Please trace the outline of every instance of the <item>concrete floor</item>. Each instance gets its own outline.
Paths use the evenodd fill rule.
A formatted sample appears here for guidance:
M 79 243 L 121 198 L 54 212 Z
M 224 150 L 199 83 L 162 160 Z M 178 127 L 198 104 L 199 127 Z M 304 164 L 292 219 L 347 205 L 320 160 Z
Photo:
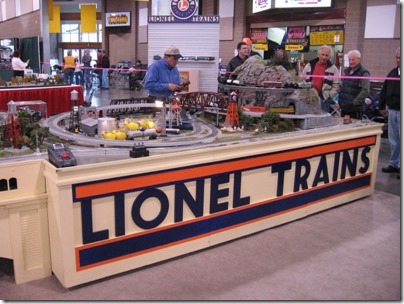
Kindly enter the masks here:
M 73 288 L 65 290 L 54 276 L 18 285 L 14 283 L 11 260 L 0 259 L 0 299 L 7 300 L 167 300 L 325 300 L 398 301 L 402 299 L 401 286 L 401 183 L 396 174 L 381 173 L 381 167 L 388 165 L 389 153 L 388 139 L 382 138 L 376 177 L 375 192 L 372 196 L 270 229 L 205 250 Z M 93 105 L 107 105 L 111 99 L 136 97 L 140 93 L 122 89 L 101 90 L 96 88 L 92 99 Z

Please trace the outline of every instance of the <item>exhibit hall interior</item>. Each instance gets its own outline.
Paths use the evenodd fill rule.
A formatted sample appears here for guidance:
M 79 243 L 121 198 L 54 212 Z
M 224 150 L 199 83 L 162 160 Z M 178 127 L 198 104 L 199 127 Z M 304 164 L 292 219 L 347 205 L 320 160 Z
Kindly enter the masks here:
M 140 0 L 6 0 L 0 4 L 0 231 L 0 299 L 7 301 L 52 300 L 240 300 L 290 300 L 401 301 L 401 231 L 400 122 L 400 38 L 401 2 L 396 0 L 259 1 L 225 0 L 214 1 Z

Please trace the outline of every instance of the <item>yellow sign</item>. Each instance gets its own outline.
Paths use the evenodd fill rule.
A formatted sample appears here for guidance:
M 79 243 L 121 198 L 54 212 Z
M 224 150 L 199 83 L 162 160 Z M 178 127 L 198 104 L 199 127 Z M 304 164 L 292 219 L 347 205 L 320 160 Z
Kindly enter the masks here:
M 310 44 L 313 45 L 320 45 L 329 44 L 327 45 L 343 44 L 344 42 L 344 31 L 340 30 L 337 30 L 333 31 L 313 32 L 310 33 Z
M 253 50 L 261 50 L 268 51 L 268 45 L 266 44 L 254 44 L 253 46 Z
M 295 50 L 299 51 L 303 50 L 303 45 L 285 45 L 285 50 L 288 51 L 295 51 Z

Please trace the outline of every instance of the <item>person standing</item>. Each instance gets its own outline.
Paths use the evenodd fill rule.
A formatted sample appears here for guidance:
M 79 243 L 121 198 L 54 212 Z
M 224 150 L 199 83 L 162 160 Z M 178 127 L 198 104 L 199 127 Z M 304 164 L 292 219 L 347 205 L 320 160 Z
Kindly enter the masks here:
M 230 60 L 228 64 L 228 69 L 231 73 L 232 72 L 238 67 L 243 64 L 248 57 L 249 51 L 250 53 L 250 48 L 248 44 L 244 42 L 239 42 L 237 45 L 237 55 Z
M 309 75 L 318 76 L 316 77 L 311 77 L 306 79 L 307 82 L 311 82 L 313 87 L 318 93 L 320 98 L 321 104 L 321 109 L 328 113 L 332 113 L 334 109 L 331 108 L 331 104 L 335 104 L 335 101 L 337 97 L 341 87 L 340 74 L 338 68 L 332 63 L 330 59 L 332 56 L 332 51 L 331 47 L 327 45 L 324 45 L 319 48 L 317 53 L 318 57 L 314 59 L 307 63 L 302 72 L 302 76 Z
M 388 73 L 387 78 L 397 78 L 395 79 L 386 79 L 380 92 L 379 105 L 379 111 L 384 117 L 388 117 L 388 138 L 389 140 L 391 153 L 389 162 L 389 166 L 381 168 L 383 173 L 400 173 L 400 159 L 401 155 L 400 148 L 401 139 L 400 122 L 400 65 L 401 58 L 400 53 L 400 46 L 395 51 L 396 63 L 397 66 Z M 399 174 L 396 178 L 400 178 Z
M 75 59 L 75 64 L 76 64 L 74 72 L 75 84 L 78 85 L 84 86 L 84 76 L 82 68 L 82 64 L 81 64 L 79 59 L 77 56 Z
M 163 58 L 151 64 L 147 72 L 145 77 L 144 84 L 145 89 L 151 97 L 167 97 L 171 96 L 176 92 L 180 92 L 183 88 L 181 85 L 181 80 L 179 72 L 177 66 L 179 58 L 183 57 L 180 53 L 179 49 L 175 46 L 170 46 L 165 50 Z
M 105 51 L 103 51 L 102 62 L 101 60 L 102 72 L 102 86 L 99 88 L 104 89 L 109 89 L 109 77 L 108 79 L 110 64 L 109 55 L 107 55 Z
M 92 58 L 90 54 L 90 50 L 87 49 L 82 57 L 83 70 L 84 80 L 86 87 L 91 87 L 91 80 L 90 76 L 91 70 L 91 64 Z
M 352 118 L 361 119 L 364 110 L 365 100 L 369 95 L 370 91 L 370 79 L 361 77 L 369 77 L 370 75 L 369 71 L 361 65 L 361 53 L 357 50 L 348 51 L 349 67 L 344 70 L 344 75 L 347 77 L 342 80 L 342 84 L 339 96 L 339 105 L 341 109 L 341 116 L 349 115 Z
M 103 86 L 102 85 L 102 60 L 104 53 L 105 52 L 101 49 L 98 49 L 97 55 L 96 68 L 96 72 L 98 75 L 99 83 L 99 87 Z
M 13 54 L 12 60 L 11 60 L 13 72 L 13 77 L 18 77 L 16 76 L 24 77 L 24 70 L 28 65 L 30 60 L 29 59 L 25 62 L 23 62 L 20 58 L 20 51 L 16 50 Z
M 73 84 L 74 78 L 74 72 L 76 65 L 76 61 L 74 57 L 72 55 L 72 51 L 70 50 L 67 51 L 67 56 L 64 57 L 63 61 L 64 65 L 63 68 L 64 82 L 66 83 Z

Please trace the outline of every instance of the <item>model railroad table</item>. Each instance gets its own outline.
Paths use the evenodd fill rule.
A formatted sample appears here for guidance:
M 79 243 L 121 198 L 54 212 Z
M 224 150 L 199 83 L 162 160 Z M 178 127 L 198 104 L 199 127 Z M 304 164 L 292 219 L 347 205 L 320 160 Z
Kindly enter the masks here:
M 10 87 L 0 89 L 0 111 L 8 111 L 8 103 L 11 101 L 28 101 L 39 100 L 44 101 L 47 105 L 47 114 L 52 115 L 64 112 L 67 112 L 71 110 L 71 92 L 74 90 L 78 92 L 78 98 L 77 102 L 79 106 L 83 104 L 83 88 L 79 85 L 64 85 L 62 86 L 18 86 L 10 88 Z

